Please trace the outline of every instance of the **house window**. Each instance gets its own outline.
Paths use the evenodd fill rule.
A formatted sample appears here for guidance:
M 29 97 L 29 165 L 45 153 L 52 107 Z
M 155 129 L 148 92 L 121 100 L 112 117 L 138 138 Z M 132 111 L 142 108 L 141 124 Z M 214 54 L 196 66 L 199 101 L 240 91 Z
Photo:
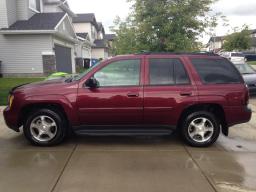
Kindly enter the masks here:
M 41 4 L 40 0 L 29 0 L 29 8 L 37 12 L 40 12 L 41 10 Z

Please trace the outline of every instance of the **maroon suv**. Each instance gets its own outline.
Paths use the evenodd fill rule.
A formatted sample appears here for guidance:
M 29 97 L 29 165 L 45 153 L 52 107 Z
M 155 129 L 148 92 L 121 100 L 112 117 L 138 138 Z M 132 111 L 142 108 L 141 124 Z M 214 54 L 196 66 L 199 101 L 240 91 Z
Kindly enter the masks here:
M 161 135 L 168 134 L 177 128 L 188 145 L 200 147 L 208 146 L 216 141 L 221 131 L 227 136 L 229 127 L 238 124 L 248 122 L 251 117 L 251 110 L 247 107 L 249 98 L 248 90 L 240 74 L 231 62 L 218 56 L 210 54 L 158 54 L 148 53 L 114 57 L 97 64 L 83 74 L 70 78 L 33 83 L 13 88 L 10 93 L 8 106 L 4 111 L 4 115 L 7 125 L 17 132 L 22 125 L 25 137 L 34 144 L 44 146 L 59 144 L 71 132 L 84 135 Z

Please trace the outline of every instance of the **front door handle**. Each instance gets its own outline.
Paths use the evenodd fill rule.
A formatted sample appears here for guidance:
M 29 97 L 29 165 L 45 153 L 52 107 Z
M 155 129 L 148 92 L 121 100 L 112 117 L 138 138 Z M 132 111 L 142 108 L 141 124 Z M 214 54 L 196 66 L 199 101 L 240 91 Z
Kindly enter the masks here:
M 139 97 L 139 93 L 128 93 L 127 96 L 130 97 Z
M 187 91 L 189 92 L 183 91 L 185 92 L 180 92 L 180 95 L 183 96 L 192 96 L 192 92 Z

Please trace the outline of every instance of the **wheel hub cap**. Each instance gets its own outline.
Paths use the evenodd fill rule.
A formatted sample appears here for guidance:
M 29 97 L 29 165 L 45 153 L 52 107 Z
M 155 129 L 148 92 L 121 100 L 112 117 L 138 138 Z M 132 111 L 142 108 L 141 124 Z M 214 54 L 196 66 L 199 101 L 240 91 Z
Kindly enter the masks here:
M 30 130 L 32 137 L 36 140 L 40 142 L 46 142 L 51 140 L 56 136 L 57 130 L 57 125 L 55 121 L 50 117 L 49 116 L 45 116 L 41 115 L 33 119 L 30 126 Z
M 193 140 L 200 143 L 208 141 L 212 136 L 214 131 L 214 127 L 212 123 L 209 119 L 202 117 L 200 118 L 194 119 L 190 124 L 188 130 L 189 137 Z

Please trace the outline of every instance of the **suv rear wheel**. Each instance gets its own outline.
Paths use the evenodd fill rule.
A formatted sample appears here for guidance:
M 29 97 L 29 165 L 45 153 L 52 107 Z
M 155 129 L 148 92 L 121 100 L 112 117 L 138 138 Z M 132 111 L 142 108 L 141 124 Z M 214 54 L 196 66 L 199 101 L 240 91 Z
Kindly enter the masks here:
M 185 119 L 182 125 L 182 135 L 185 141 L 190 145 L 196 147 L 206 147 L 214 143 L 217 139 L 220 133 L 220 124 L 217 119 L 212 113 L 205 111 L 198 111 L 200 112 L 195 112 L 188 115 Z
M 61 113 L 59 113 L 49 109 L 41 109 L 29 114 L 29 117 L 28 117 L 23 129 L 25 137 L 29 140 L 32 144 L 42 146 L 49 146 L 56 145 L 62 142 L 66 135 L 66 122 Z

